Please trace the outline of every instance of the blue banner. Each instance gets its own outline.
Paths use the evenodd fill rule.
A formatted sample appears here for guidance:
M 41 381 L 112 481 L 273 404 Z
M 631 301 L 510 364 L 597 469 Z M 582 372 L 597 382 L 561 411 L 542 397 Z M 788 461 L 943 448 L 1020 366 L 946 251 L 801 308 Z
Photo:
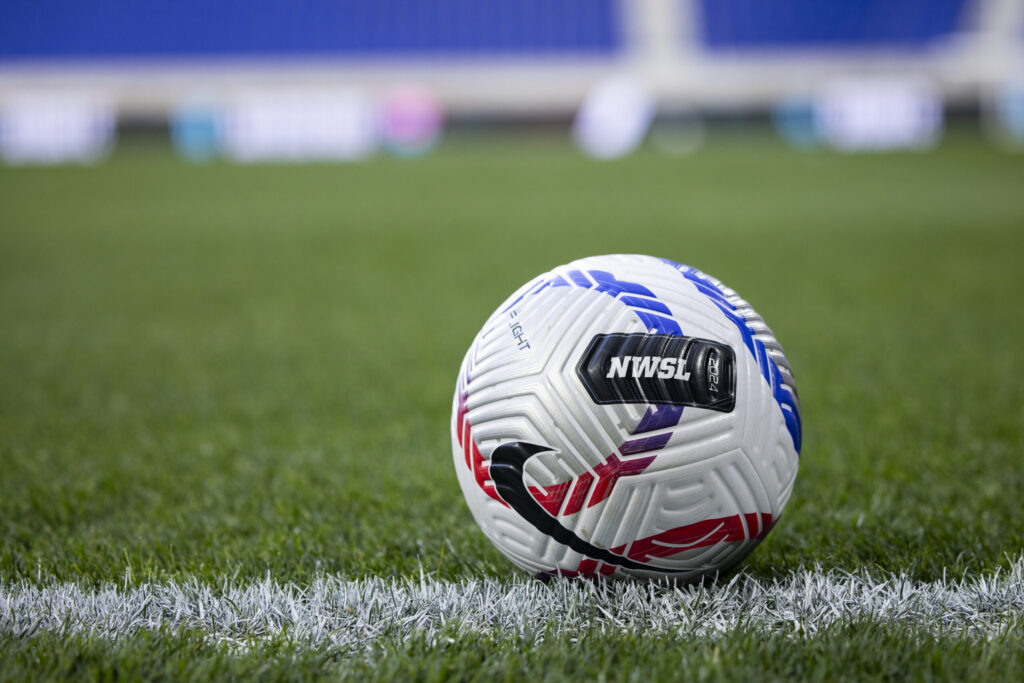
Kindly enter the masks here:
M 921 49 L 957 31 L 967 7 L 967 0 L 698 0 L 702 43 L 711 50 L 788 49 L 843 49 L 874 48 Z
M 493 56 L 531 54 L 613 54 L 621 45 L 617 0 L 81 0 L 5 0 L 0 3 L 0 60 L 109 58 L 366 57 Z

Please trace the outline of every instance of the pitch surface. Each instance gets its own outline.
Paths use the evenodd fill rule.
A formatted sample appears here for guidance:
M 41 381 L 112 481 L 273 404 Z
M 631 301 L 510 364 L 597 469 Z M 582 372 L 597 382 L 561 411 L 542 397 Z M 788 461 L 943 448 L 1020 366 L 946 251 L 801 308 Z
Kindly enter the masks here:
M 24 593 L 69 584 L 87 596 L 119 588 L 126 606 L 143 586 L 246 587 L 267 579 L 300 590 L 322 581 L 412 580 L 453 587 L 484 578 L 520 591 L 509 566 L 474 526 L 451 471 L 447 426 L 458 361 L 479 325 L 505 295 L 536 272 L 586 254 L 646 252 L 693 264 L 743 292 L 783 340 L 799 382 L 806 435 L 800 474 L 785 517 L 742 568 L 744 582 L 793 581 L 806 570 L 858 574 L 880 586 L 900 575 L 916 587 L 974 585 L 1018 571 L 1024 536 L 1019 496 L 1024 487 L 1024 357 L 1019 348 L 1024 332 L 1024 162 L 962 132 L 931 154 L 844 156 L 796 153 L 760 137 L 720 139 L 689 158 L 669 159 L 648 152 L 611 165 L 586 162 L 561 143 L 454 142 L 426 160 L 345 166 L 274 167 L 184 166 L 155 144 L 128 146 L 99 168 L 0 169 L 0 572 L 7 608 L 1 616 L 4 676 L 124 673 L 205 677 L 218 673 L 468 676 L 492 670 L 535 677 L 665 675 L 801 676 L 995 673 L 1024 664 L 1024 649 L 1012 601 L 983 605 L 992 627 L 940 629 L 862 612 L 812 631 L 785 620 L 742 624 L 718 633 L 691 633 L 630 621 L 612 597 L 573 587 L 596 621 L 577 635 L 558 633 L 502 638 L 477 629 L 394 630 L 366 653 L 305 641 L 288 633 L 251 633 L 240 651 L 191 622 L 108 637 L 54 628 L 18 632 L 11 607 Z

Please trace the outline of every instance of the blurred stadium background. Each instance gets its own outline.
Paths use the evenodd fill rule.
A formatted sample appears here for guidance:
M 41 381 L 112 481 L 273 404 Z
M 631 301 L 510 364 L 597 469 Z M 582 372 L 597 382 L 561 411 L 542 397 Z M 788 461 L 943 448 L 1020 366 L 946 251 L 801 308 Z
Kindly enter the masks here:
M 1019 511 L 1024 482 L 1024 307 L 1024 30 L 1024 0 L 151 0 L 4 0 L 0 10 L 0 680 L 314 678 L 336 669 L 359 680 L 676 678 L 749 680 L 864 679 L 1011 680 L 1024 668 L 1024 520 Z M 797 373 L 806 428 L 805 457 L 786 515 L 725 590 L 599 592 L 583 582 L 559 587 L 561 602 L 515 573 L 474 524 L 452 475 L 449 423 L 457 367 L 476 330 L 503 297 L 543 270 L 583 255 L 642 251 L 692 264 L 734 286 L 770 321 Z M 309 586 L 329 588 L 319 604 Z
M 770 116 L 784 137 L 798 146 L 823 142 L 844 149 L 930 146 L 941 134 L 944 113 L 979 116 L 998 143 L 1019 144 L 1024 137 L 1024 5 L 1016 0 L 527 0 L 405 0 L 201 2 L 197 0 L 103 1 L 40 0 L 0 6 L 0 140 L 5 158 L 13 162 L 87 160 L 103 156 L 118 129 L 168 125 L 180 153 L 198 160 L 221 154 L 237 159 L 360 159 L 383 147 L 406 155 L 431 149 L 442 127 L 454 132 L 467 125 L 560 123 L 576 118 L 576 139 L 594 156 L 618 156 L 631 150 L 653 125 L 666 150 L 687 151 L 701 140 L 706 122 L 746 115 Z

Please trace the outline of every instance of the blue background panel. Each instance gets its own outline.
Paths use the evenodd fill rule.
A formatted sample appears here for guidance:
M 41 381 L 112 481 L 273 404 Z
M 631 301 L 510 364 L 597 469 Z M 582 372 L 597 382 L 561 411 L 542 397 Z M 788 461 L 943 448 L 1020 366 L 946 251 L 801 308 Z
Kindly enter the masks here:
M 621 46 L 616 0 L 55 0 L 1 0 L 0 5 L 0 59 L 28 59 L 186 57 L 294 57 L 303 56 L 368 57 L 454 55 L 575 54 L 611 54 Z
M 704 46 L 712 50 L 817 48 L 873 48 L 922 49 L 958 30 L 968 4 L 967 0 L 698 0 L 701 35 Z

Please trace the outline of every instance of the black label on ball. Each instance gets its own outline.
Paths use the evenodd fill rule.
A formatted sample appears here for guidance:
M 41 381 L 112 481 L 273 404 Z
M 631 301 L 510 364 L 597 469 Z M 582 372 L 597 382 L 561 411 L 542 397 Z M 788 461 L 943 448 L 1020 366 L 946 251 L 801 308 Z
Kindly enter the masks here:
M 577 373 L 591 398 L 596 404 L 657 404 L 698 407 L 723 412 L 731 412 L 735 405 L 736 365 L 735 354 L 729 346 L 705 339 L 659 334 L 618 334 L 595 335 L 577 367 Z

